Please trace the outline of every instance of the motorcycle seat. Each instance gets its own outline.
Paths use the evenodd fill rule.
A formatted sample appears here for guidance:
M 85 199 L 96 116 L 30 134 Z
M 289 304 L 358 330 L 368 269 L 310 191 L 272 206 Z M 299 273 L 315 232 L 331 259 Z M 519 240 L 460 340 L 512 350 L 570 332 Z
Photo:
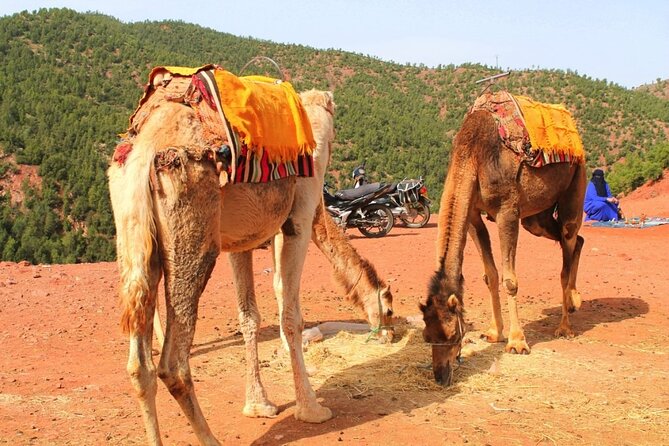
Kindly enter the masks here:
M 378 182 L 373 183 L 365 184 L 357 188 L 351 189 L 346 189 L 339 191 L 335 192 L 335 197 L 341 200 L 347 201 L 351 201 L 377 191 L 386 186 Z

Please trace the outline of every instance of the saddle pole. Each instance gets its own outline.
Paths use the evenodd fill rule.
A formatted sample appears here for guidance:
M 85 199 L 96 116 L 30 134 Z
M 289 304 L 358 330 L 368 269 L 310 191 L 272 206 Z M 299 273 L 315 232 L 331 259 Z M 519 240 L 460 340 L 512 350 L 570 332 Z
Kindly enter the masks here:
M 511 71 L 506 71 L 508 72 L 505 72 L 494 75 L 475 81 L 475 84 L 487 83 L 483 90 L 480 92 L 478 96 L 482 95 L 483 93 L 499 79 L 509 76 L 511 73 Z
M 239 76 L 242 76 L 243 73 L 248 66 L 253 63 L 264 61 L 270 62 L 276 69 L 279 74 L 279 77 L 282 82 L 286 80 L 283 72 L 277 62 L 270 58 L 266 56 L 256 56 L 244 65 L 240 71 Z

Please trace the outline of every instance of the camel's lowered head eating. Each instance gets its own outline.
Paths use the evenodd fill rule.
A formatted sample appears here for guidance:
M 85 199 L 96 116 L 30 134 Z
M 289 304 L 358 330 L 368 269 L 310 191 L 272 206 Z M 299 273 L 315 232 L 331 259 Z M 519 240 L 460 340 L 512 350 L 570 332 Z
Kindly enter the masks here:
M 456 296 L 455 292 L 447 292 L 444 280 L 444 274 L 441 270 L 435 274 L 430 284 L 427 298 L 421 301 L 420 305 L 425 325 L 423 336 L 425 342 L 431 344 L 432 350 L 432 363 L 435 380 L 446 387 L 451 385 L 455 363 L 459 361 L 463 338 L 465 333 L 464 316 L 464 310 L 461 297 Z

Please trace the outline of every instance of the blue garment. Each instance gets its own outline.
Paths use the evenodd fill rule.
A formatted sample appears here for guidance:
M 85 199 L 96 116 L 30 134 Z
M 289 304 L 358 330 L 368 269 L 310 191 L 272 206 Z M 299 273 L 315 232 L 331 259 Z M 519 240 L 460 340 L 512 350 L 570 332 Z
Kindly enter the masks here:
M 596 221 L 609 221 L 618 219 L 618 206 L 615 204 L 607 201 L 607 198 L 612 196 L 608 183 L 606 186 L 607 197 L 598 196 L 594 183 L 590 182 L 587 188 L 585 197 L 584 208 L 586 215 L 585 221 L 595 220 Z

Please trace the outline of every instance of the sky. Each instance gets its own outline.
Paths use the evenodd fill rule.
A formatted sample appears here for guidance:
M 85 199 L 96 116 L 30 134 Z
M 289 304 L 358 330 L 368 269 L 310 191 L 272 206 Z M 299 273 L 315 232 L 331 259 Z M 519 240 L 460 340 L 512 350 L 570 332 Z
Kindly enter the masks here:
M 43 8 L 66 7 L 81 12 L 96 11 L 126 22 L 138 22 L 171 19 L 199 25 L 235 35 L 283 43 L 300 44 L 319 49 L 335 49 L 353 52 L 399 63 L 422 64 L 429 67 L 452 64 L 477 63 L 501 69 L 568 69 L 595 79 L 604 79 L 628 88 L 669 78 L 669 0 L 564 0 L 499 0 L 495 1 L 473 0 L 241 0 L 157 1 L 121 0 L 60 0 L 0 0 L 0 16 Z

